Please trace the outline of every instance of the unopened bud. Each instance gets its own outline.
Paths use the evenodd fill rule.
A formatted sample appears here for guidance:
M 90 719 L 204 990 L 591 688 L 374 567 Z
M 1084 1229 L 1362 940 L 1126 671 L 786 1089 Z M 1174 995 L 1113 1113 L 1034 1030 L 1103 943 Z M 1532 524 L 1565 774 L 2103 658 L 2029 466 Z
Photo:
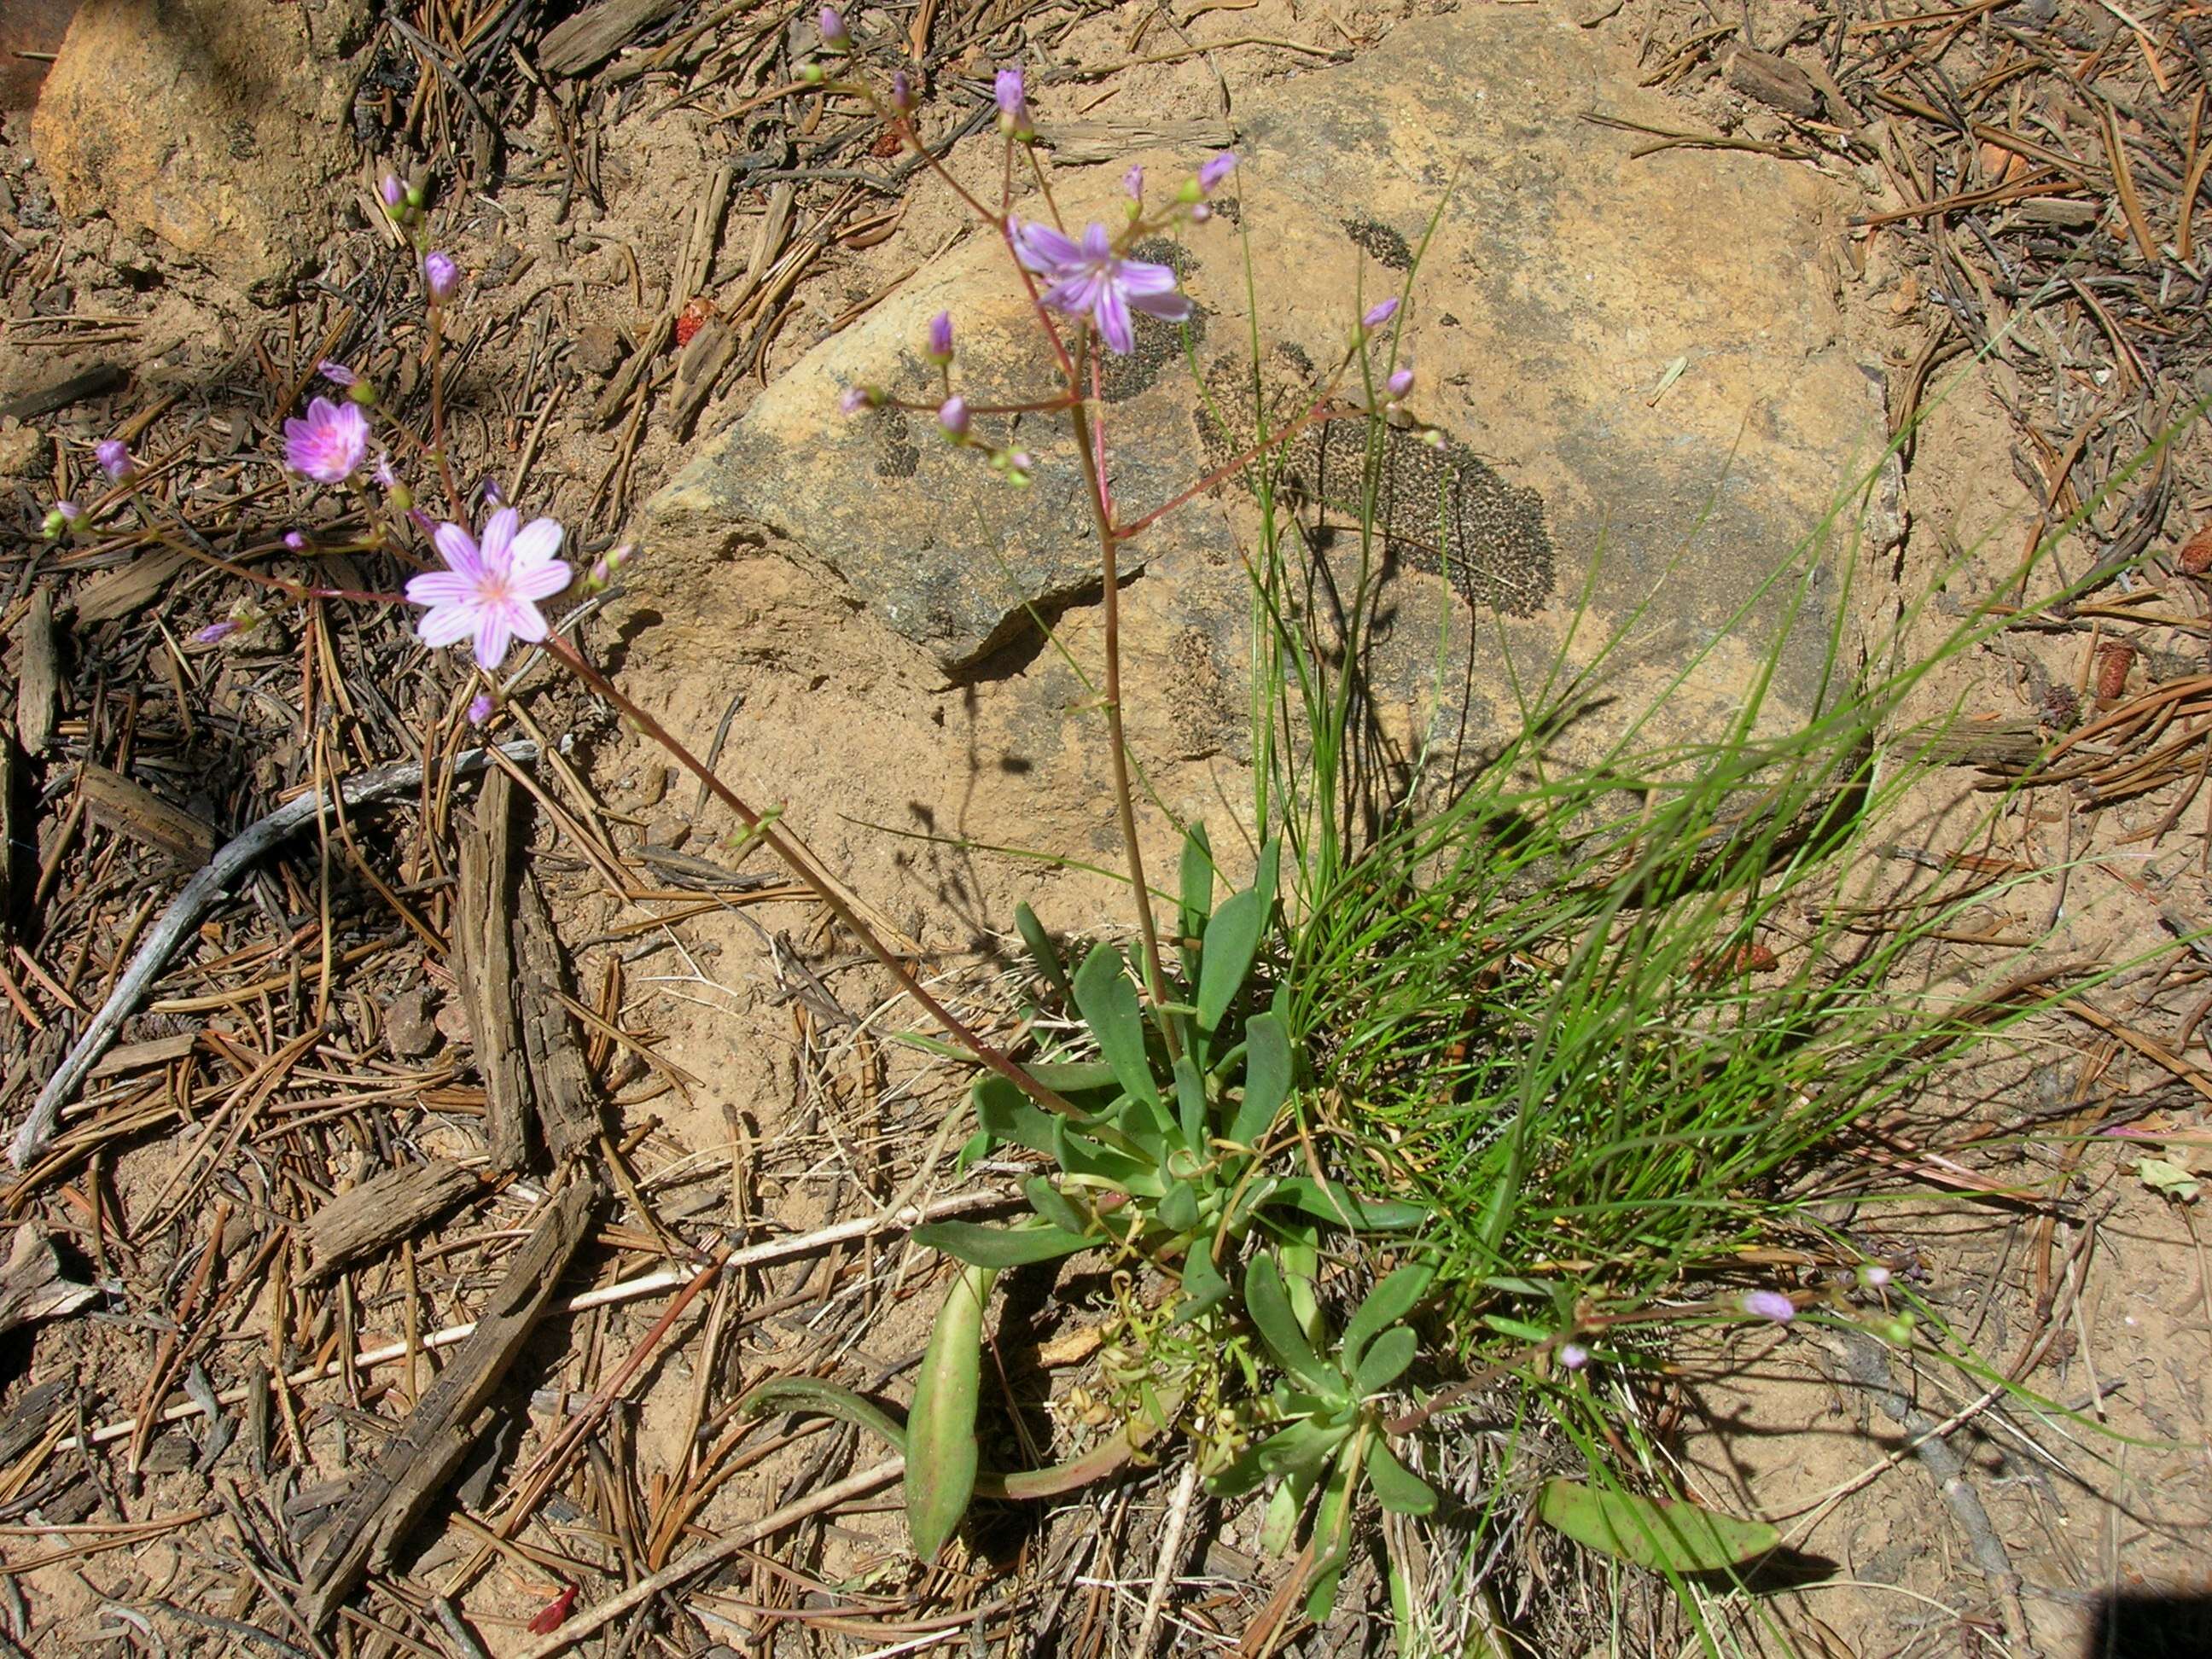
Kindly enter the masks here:
M 970 416 L 965 398 L 957 394 L 946 398 L 938 410 L 938 422 L 946 434 L 956 441 L 963 439 L 968 435 L 970 426 Z
M 604 555 L 590 567 L 583 584 L 583 590 L 586 594 L 603 592 L 611 586 L 622 570 L 633 559 L 635 549 L 633 544 L 624 543 Z

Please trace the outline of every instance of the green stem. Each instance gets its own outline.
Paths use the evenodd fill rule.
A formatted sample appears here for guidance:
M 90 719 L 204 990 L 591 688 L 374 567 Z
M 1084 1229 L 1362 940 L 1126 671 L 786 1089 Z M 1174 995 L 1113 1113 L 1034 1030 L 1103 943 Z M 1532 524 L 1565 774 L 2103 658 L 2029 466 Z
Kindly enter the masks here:
M 1147 988 L 1157 1011 L 1168 1002 L 1158 941 L 1138 833 L 1122 718 L 1119 635 L 1117 541 L 1093 443 L 1093 430 L 1087 403 L 1078 401 L 1068 410 L 1100 551 L 1103 582 L 1103 685 L 1110 760 L 1120 830 L 1125 848 L 1140 933 Z M 1162 1015 L 1158 1023 L 1170 1062 L 1180 1057 L 1181 1045 L 1175 1022 Z

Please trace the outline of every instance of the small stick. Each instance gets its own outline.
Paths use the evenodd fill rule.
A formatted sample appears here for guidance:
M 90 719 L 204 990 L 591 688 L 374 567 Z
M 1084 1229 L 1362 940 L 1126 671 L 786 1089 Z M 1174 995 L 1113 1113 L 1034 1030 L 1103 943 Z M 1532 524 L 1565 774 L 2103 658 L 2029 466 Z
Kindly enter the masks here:
M 571 1619 L 539 1642 L 521 1651 L 514 1659 L 547 1659 L 697 1573 L 737 1555 L 788 1525 L 889 1485 L 904 1472 L 904 1458 L 894 1457 L 802 1498 L 743 1528 L 632 1586 L 629 1590 Z
M 925 1206 L 910 1206 L 842 1222 L 811 1233 L 775 1240 L 732 1252 L 723 1264 L 726 1269 L 739 1269 L 821 1250 L 883 1232 L 908 1231 L 926 1222 L 1014 1203 L 1018 1195 L 1003 1191 L 986 1190 L 949 1196 Z M 634 1301 L 689 1284 L 698 1273 L 696 1267 L 660 1270 L 575 1296 L 557 1305 L 559 1311 L 571 1314 Z M 308 1365 L 281 1377 L 288 1390 L 337 1376 L 345 1364 L 358 1370 L 406 1359 L 410 1345 L 402 1341 L 356 1352 L 349 1360 Z M 137 1431 L 137 1419 L 128 1419 L 94 1428 L 88 1437 L 66 1438 L 53 1447 L 58 1453 L 125 1438 Z M 416 1353 L 444 1349 L 465 1340 L 477 1328 L 471 1321 L 422 1335 L 411 1346 Z M 208 1415 L 205 1407 L 196 1401 L 183 1401 L 163 1410 L 159 1421 L 171 1423 Z M 215 1395 L 218 1405 L 234 1405 L 247 1399 L 251 1387 L 240 1384 Z
M 63 1105 L 105 1052 L 190 932 L 245 868 L 295 831 L 320 816 L 327 805 L 321 792 L 312 790 L 279 805 L 216 851 L 211 860 L 189 880 L 149 933 L 106 1000 L 48 1080 L 9 1148 L 9 1161 L 18 1170 L 27 1166 L 51 1142 Z M 357 806 L 421 783 L 425 768 L 421 762 L 402 762 L 351 777 L 338 784 L 336 796 L 347 806 Z M 476 770 L 488 763 L 486 750 L 464 750 L 453 760 L 454 771 Z M 534 742 L 501 744 L 500 752 L 517 761 L 532 759 L 538 750 Z

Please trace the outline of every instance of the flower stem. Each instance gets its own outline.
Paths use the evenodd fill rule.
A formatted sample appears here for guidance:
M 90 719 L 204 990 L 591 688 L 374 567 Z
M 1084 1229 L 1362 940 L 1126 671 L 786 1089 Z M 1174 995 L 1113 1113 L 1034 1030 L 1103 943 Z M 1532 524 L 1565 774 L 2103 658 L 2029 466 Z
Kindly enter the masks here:
M 860 917 L 830 881 L 798 848 L 714 775 L 712 770 L 653 717 L 585 659 L 572 642 L 556 636 L 548 640 L 544 647 L 589 688 L 623 713 L 727 807 L 826 905 L 835 917 L 884 967 L 908 995 L 983 1066 L 1014 1085 L 1039 1106 L 1066 1115 L 1073 1109 L 1066 1100 L 1038 1082 L 1014 1060 L 963 1023 L 921 985 L 912 971 Z
M 1119 639 L 1117 543 L 1097 457 L 1088 404 L 1079 400 L 1070 405 L 1069 415 L 1100 550 L 1103 581 L 1103 686 L 1110 759 L 1121 836 L 1125 846 L 1143 951 L 1146 984 L 1156 1010 L 1167 1003 L 1158 935 L 1139 837 L 1122 720 Z M 1180 1057 L 1181 1045 L 1174 1021 L 1162 1016 L 1159 1025 L 1170 1061 Z

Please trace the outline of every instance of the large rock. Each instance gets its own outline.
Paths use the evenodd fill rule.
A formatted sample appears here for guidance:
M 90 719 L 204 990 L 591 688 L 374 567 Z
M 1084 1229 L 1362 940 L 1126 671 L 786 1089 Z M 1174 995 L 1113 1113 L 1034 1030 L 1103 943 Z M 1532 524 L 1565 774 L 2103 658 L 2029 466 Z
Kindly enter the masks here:
M 1227 442 L 1213 409 L 1250 410 L 1254 312 L 1266 398 L 1338 362 L 1362 308 L 1401 287 L 1426 236 L 1403 337 L 1419 378 L 1411 407 L 1447 435 L 1441 451 L 1402 434 L 1385 446 L 1384 646 L 1368 663 L 1413 741 L 1471 722 L 1476 747 L 1517 705 L 1506 657 L 1528 684 L 1559 654 L 1583 665 L 1616 634 L 1614 729 L 1649 701 L 1665 702 L 1653 738 L 1710 740 L 1741 710 L 1773 639 L 1787 635 L 1765 723 L 1797 720 L 1832 686 L 1830 573 L 1815 556 L 1802 587 L 1770 580 L 1811 538 L 1858 546 L 1854 513 L 1830 518 L 1838 489 L 1881 456 L 1880 382 L 1842 346 L 1823 255 L 1835 202 L 1815 174 L 1737 154 L 1688 151 L 1633 161 L 1621 136 L 1581 119 L 1593 107 L 1662 126 L 1673 117 L 1655 95 L 1601 80 L 1599 48 L 1547 9 L 1492 7 L 1405 26 L 1360 64 L 1260 89 L 1243 104 L 1239 204 L 1164 247 L 1197 302 L 1201 393 L 1170 329 L 1144 324 L 1137 356 L 1110 365 L 1106 430 L 1121 513 L 1129 519 L 1200 477 Z M 1057 421 L 978 418 L 979 430 L 1036 452 L 1036 487 L 1017 493 L 938 438 L 927 415 L 838 416 L 840 389 L 863 382 L 927 398 L 934 376 L 920 355 L 928 317 L 949 308 L 960 331 L 959 387 L 978 405 L 1048 393 L 1049 365 L 998 239 L 982 232 L 921 272 L 899 295 L 805 357 L 647 506 L 637 595 L 676 636 L 661 643 L 676 660 L 714 661 L 747 626 L 748 578 L 722 567 L 775 551 L 835 577 L 853 600 L 957 679 L 1034 681 L 1033 706 L 982 717 L 1033 752 L 1083 690 L 1022 644 L 1040 618 L 1081 622 L 1098 581 L 1076 460 Z M 1128 611 L 1138 741 L 1149 760 L 1237 749 L 1247 706 L 1249 500 L 1228 491 L 1195 501 L 1132 544 Z M 1340 501 L 1358 494 L 1359 424 L 1349 422 L 1295 458 L 1306 492 Z M 1070 216 L 1119 214 L 1118 166 L 1060 190 Z M 1358 567 L 1357 535 L 1321 537 L 1340 588 Z M 1144 156 L 1154 188 L 1173 189 L 1197 157 Z
M 33 146 L 62 212 L 74 219 L 105 213 L 126 234 L 149 229 L 173 249 L 258 297 L 274 297 L 329 238 L 337 194 L 329 187 L 355 165 L 347 122 L 368 17 L 367 0 L 273 4 L 265 0 L 83 0 L 46 78 L 33 120 Z

